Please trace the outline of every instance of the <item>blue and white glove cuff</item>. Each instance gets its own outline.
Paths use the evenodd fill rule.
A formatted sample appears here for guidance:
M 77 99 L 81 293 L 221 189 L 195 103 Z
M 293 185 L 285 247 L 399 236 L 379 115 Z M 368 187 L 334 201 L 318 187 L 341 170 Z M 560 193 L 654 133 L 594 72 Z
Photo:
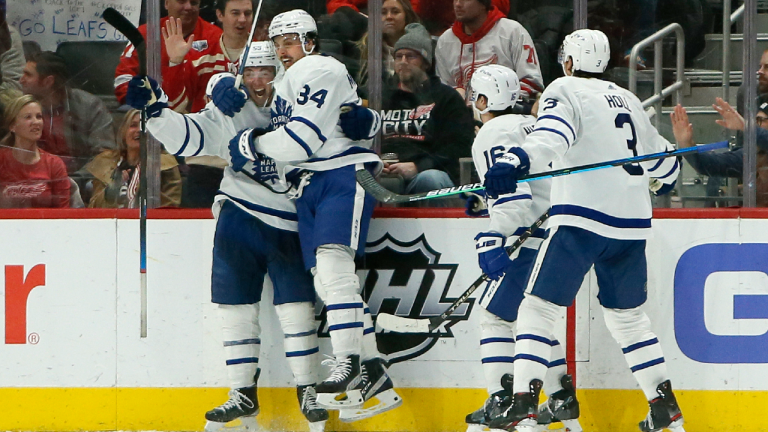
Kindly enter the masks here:
M 241 133 L 239 138 L 238 145 L 239 150 L 242 155 L 251 161 L 255 161 L 256 157 L 251 149 L 251 136 L 253 132 L 253 129 L 248 129 L 245 133 Z
M 482 233 L 477 235 L 475 239 L 476 241 L 476 248 L 478 255 L 504 246 L 505 237 L 500 233 L 489 232 L 487 233 Z

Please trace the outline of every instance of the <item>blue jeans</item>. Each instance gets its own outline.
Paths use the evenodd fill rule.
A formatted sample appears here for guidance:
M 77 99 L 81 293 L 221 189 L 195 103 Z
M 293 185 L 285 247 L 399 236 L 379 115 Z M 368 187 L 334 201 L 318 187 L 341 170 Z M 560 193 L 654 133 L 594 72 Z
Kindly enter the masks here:
M 426 192 L 431 190 L 455 186 L 447 173 L 443 171 L 434 169 L 430 169 L 418 173 L 416 176 L 406 183 L 405 193 L 408 194 Z

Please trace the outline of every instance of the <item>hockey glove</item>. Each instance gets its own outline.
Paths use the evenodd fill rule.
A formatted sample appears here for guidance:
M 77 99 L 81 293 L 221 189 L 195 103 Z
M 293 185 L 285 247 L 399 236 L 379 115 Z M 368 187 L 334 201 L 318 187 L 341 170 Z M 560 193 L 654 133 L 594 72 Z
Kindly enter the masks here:
M 465 192 L 460 196 L 465 199 L 465 212 L 468 216 L 473 217 L 484 217 L 489 216 L 488 209 L 484 197 L 483 191 L 480 191 L 480 194 L 472 192 Z
M 356 104 L 349 103 L 341 105 L 341 111 L 339 124 L 344 134 L 350 139 L 354 141 L 372 139 L 380 129 L 381 125 L 381 119 L 379 114 L 375 111 Z
M 257 161 L 258 156 L 255 149 L 255 139 L 268 131 L 260 128 L 253 129 L 249 128 L 241 131 L 233 138 L 229 141 L 229 151 L 231 160 L 231 164 L 234 171 L 243 171 L 243 169 L 248 162 L 254 162 L 256 171 L 259 169 Z
M 512 261 L 510 259 L 504 248 L 505 236 L 496 232 L 484 232 L 479 234 L 475 237 L 477 254 L 478 252 L 479 265 L 483 272 L 493 280 L 497 280 L 501 278 Z
M 156 80 L 150 77 L 136 75 L 129 82 L 126 97 L 126 104 L 130 105 L 132 108 L 141 110 L 146 109 L 147 118 L 159 117 L 163 108 L 168 108 L 168 100 L 167 96 L 160 87 Z
M 515 192 L 517 188 L 517 179 L 528 173 L 530 169 L 530 162 L 527 153 L 519 147 L 512 147 L 508 152 L 496 160 L 495 164 L 486 172 L 484 185 L 486 194 L 489 198 L 495 199 L 501 195 Z
M 232 117 L 242 109 L 247 100 L 247 94 L 243 91 L 234 87 L 235 83 L 235 76 L 224 76 L 217 81 L 211 92 L 211 98 L 217 108 L 227 116 Z

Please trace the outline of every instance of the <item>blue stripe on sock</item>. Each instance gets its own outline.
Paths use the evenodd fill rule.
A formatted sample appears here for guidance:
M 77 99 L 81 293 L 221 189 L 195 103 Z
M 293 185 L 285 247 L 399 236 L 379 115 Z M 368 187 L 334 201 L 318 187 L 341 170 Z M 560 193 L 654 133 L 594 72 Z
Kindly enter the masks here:
M 351 322 L 353 323 L 348 323 L 333 325 L 329 326 L 329 332 L 332 331 L 342 330 L 346 329 L 357 328 L 362 328 L 364 327 L 362 322 Z
M 365 335 L 372 333 L 375 331 L 373 327 L 368 327 L 370 328 L 366 328 L 363 333 Z
M 517 341 L 526 340 L 533 340 L 550 346 L 554 346 L 554 345 L 553 341 L 544 337 L 536 335 L 528 334 L 523 334 L 521 335 L 517 335 L 516 339 Z
M 494 337 L 495 338 L 491 338 L 481 339 L 480 344 L 481 345 L 492 343 L 515 343 L 515 339 L 514 338 L 510 338 Z
M 307 356 L 319 352 L 319 349 L 320 348 L 316 347 L 311 349 L 302 351 L 297 351 L 287 352 L 285 353 L 286 357 L 296 357 Z
M 662 363 L 666 360 L 662 357 L 631 367 L 631 370 L 633 373 Z
M 633 344 L 625 348 L 622 348 L 622 353 L 626 354 L 630 353 L 638 349 L 655 344 L 659 342 L 657 338 L 654 338 L 649 340 Z
M 223 341 L 224 347 L 235 346 L 253 344 L 260 344 L 260 339 L 258 338 L 251 338 L 253 339 L 248 339 L 232 341 Z
M 326 306 L 328 312 L 329 311 L 338 310 L 363 308 L 363 303 L 361 302 L 358 302 L 354 303 L 344 303 L 329 305 Z
M 503 356 L 496 356 L 492 357 L 488 357 L 482 358 L 482 362 L 483 364 L 490 363 L 513 363 L 515 359 L 515 357 Z
M 550 368 L 553 367 L 565 365 L 566 363 L 565 359 L 563 358 L 564 359 L 560 359 L 550 362 L 549 365 Z
M 226 365 L 232 365 L 250 363 L 258 363 L 258 357 L 249 357 L 245 358 L 242 358 L 226 360 Z
M 308 331 L 299 333 L 291 334 L 285 334 L 286 339 L 290 338 L 294 338 L 310 336 L 314 334 L 316 334 L 317 330 L 310 330 Z
M 547 367 L 549 366 L 549 362 L 546 360 L 540 357 L 528 354 L 520 353 L 515 356 L 515 360 L 527 360 L 539 363 Z

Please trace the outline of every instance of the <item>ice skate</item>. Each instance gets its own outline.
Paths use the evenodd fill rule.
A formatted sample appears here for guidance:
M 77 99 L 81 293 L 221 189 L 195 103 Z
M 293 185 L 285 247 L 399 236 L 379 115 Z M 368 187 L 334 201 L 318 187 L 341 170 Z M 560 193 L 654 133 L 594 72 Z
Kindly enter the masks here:
M 402 403 L 402 398 L 395 392 L 393 383 L 388 374 L 383 360 L 379 358 L 373 358 L 362 363 L 363 379 L 362 394 L 365 401 L 373 400 L 377 403 L 368 407 L 362 406 L 358 408 L 342 409 L 339 414 L 339 419 L 344 422 L 352 422 L 371 417 L 376 415 L 399 407 Z
M 317 404 L 317 397 L 315 387 L 314 385 L 297 386 L 297 396 L 302 413 L 309 423 L 310 432 L 323 432 L 324 430 L 325 424 L 329 417 L 328 412 Z
M 563 424 L 563 432 L 581 432 L 582 430 L 578 418 L 580 414 L 579 410 L 579 406 L 572 380 L 571 375 L 565 375 L 561 377 L 561 384 L 563 389 L 552 394 L 547 401 L 539 406 L 538 418 L 537 420 L 540 431 L 546 430 L 549 424 L 559 422 Z
M 644 432 L 654 432 L 668 429 L 674 432 L 684 432 L 683 426 L 684 420 L 680 409 L 678 405 L 672 389 L 670 381 L 666 380 L 657 386 L 656 390 L 659 396 L 649 402 L 650 408 L 646 419 L 639 423 L 640 430 Z
M 501 384 L 504 390 L 495 393 L 489 397 L 481 408 L 467 415 L 465 420 L 468 426 L 466 432 L 479 432 L 485 430 L 491 420 L 502 415 L 507 408 L 511 405 L 512 399 L 512 390 L 513 378 L 512 374 L 507 373 L 502 376 L 501 380 Z
M 488 427 L 493 430 L 498 429 L 509 431 L 526 432 L 536 432 L 538 428 L 537 425 L 538 401 L 540 392 L 543 384 L 541 380 L 535 379 L 529 383 L 529 392 L 514 394 L 512 404 L 502 415 L 491 420 Z
M 327 359 L 322 362 L 325 365 L 330 364 L 332 367 L 332 372 L 328 378 L 316 386 L 317 398 L 317 403 L 322 407 L 328 409 L 358 408 L 362 406 L 364 402 L 362 391 L 364 384 L 365 371 L 361 368 L 359 355 L 352 355 L 342 358 Z
M 259 408 L 257 396 L 257 385 L 250 387 L 229 390 L 229 398 L 227 402 L 207 412 L 205 415 L 207 422 L 205 428 L 206 432 L 216 431 L 223 428 L 226 423 L 239 419 L 242 423 L 243 429 L 253 431 L 257 429 L 257 425 L 255 417 L 259 412 Z

